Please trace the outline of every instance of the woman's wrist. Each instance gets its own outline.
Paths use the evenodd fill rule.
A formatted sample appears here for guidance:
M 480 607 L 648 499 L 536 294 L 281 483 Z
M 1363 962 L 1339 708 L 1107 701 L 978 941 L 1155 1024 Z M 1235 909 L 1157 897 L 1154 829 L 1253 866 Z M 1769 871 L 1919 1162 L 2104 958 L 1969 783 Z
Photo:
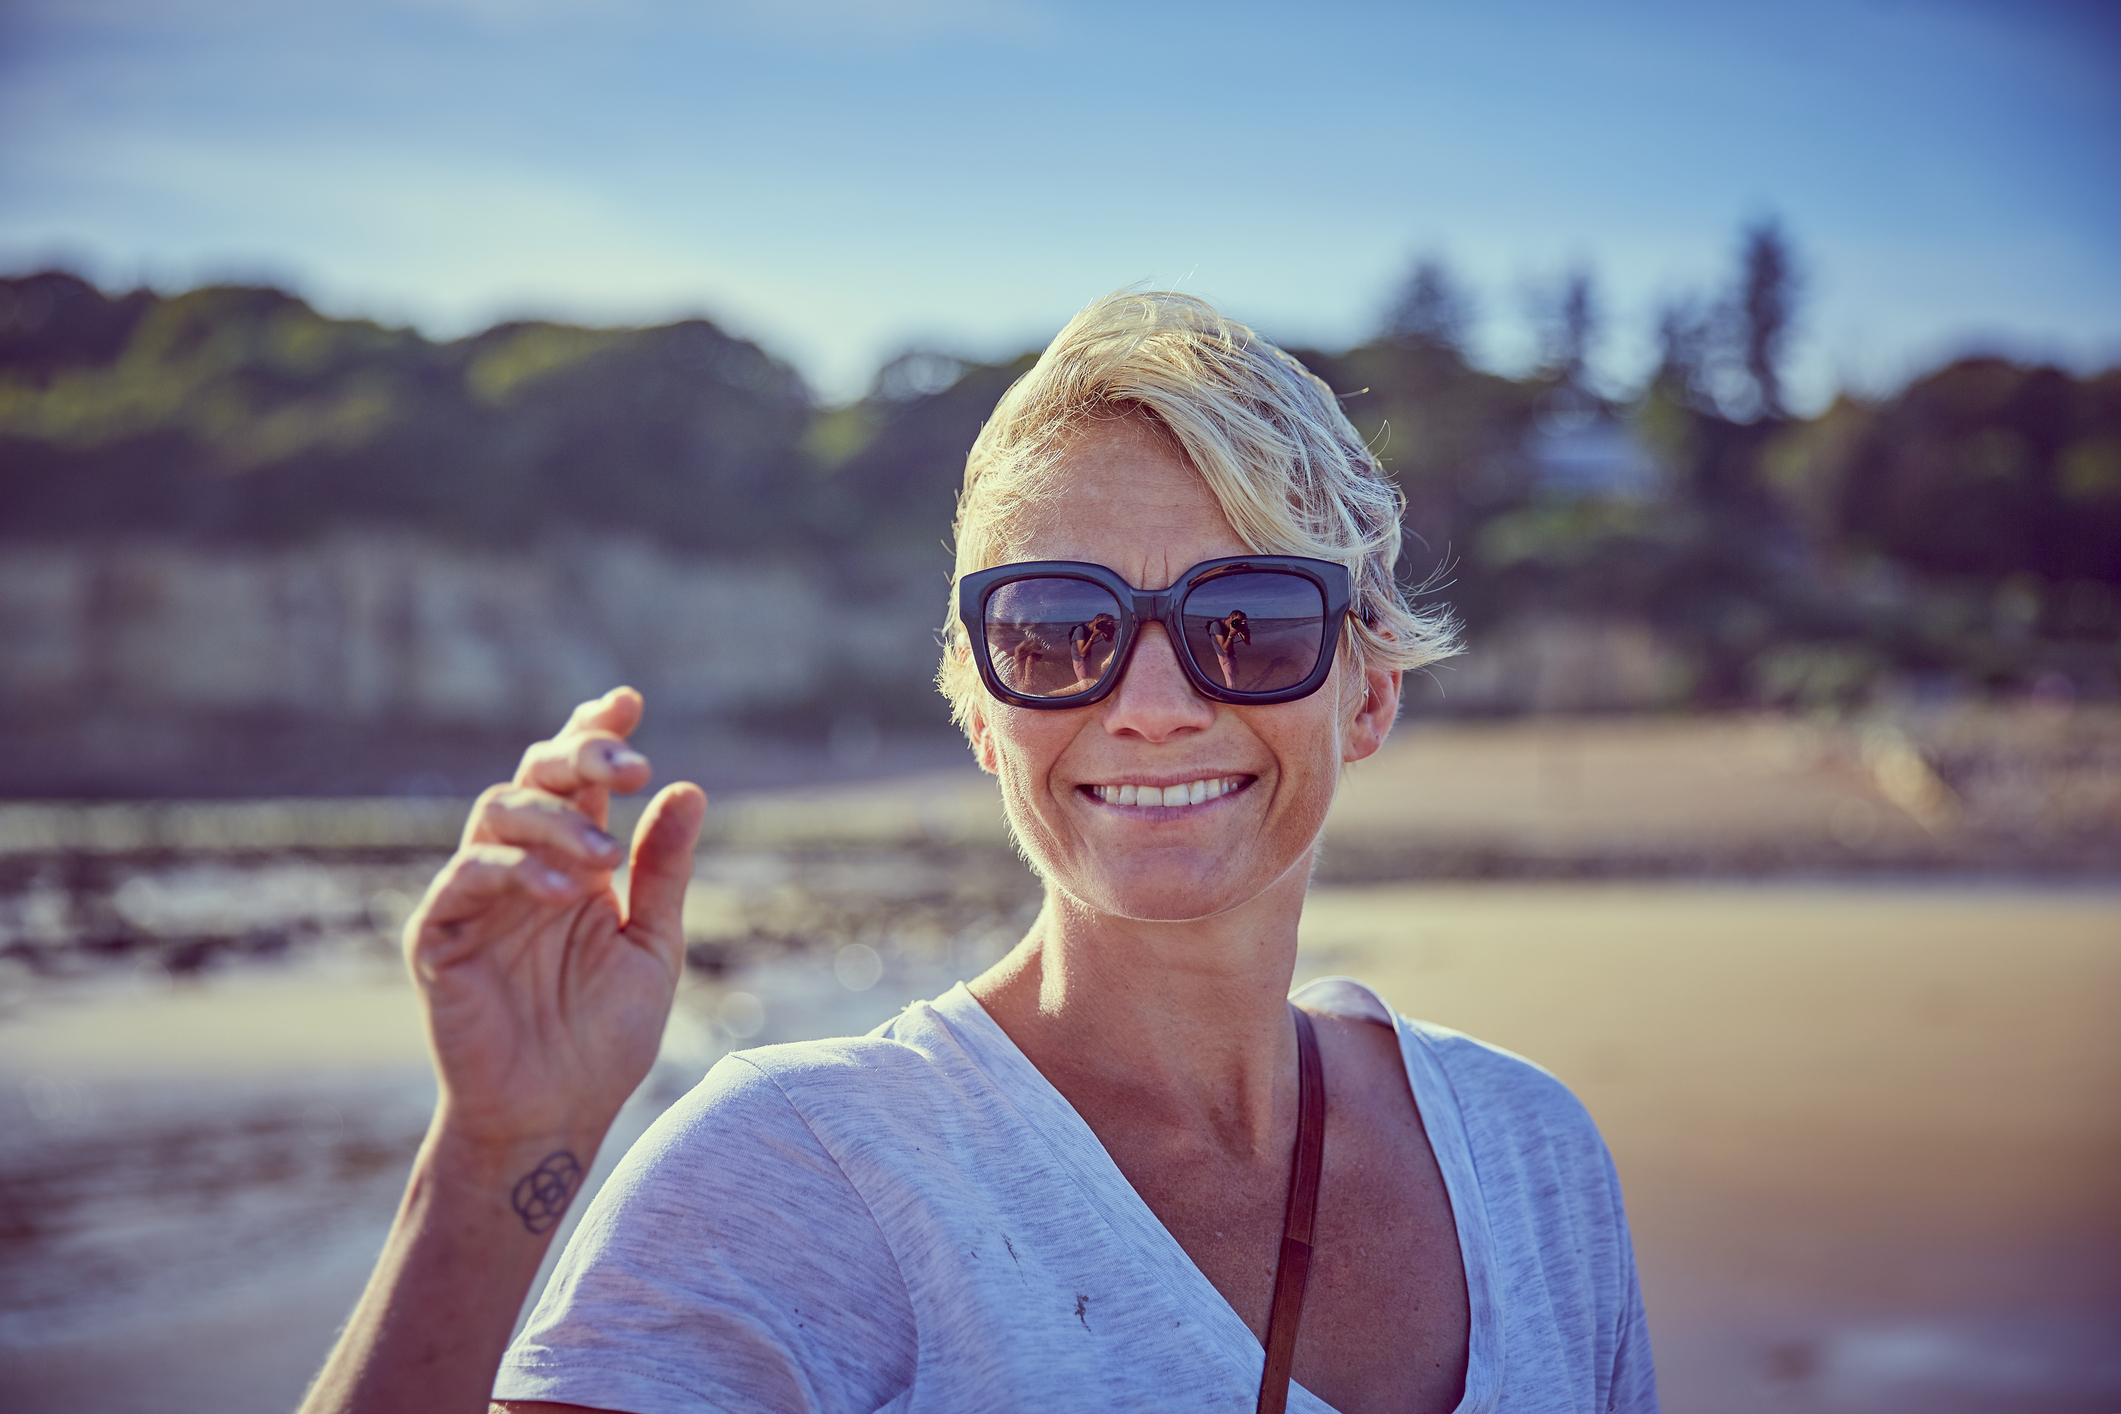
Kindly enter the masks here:
M 581 1188 L 609 1125 L 609 1119 L 591 1120 L 537 1134 L 500 1134 L 485 1126 L 465 1123 L 446 1102 L 438 1108 L 416 1162 L 416 1178 L 434 1186 L 438 1198 L 453 1207 L 466 1203 L 507 1212 L 527 1236 L 547 1237 L 567 1211 Z
M 484 1410 L 510 1331 L 556 1229 L 578 1195 L 606 1125 L 584 1124 L 543 1134 L 501 1136 L 488 1127 L 465 1125 L 446 1103 L 439 1108 L 412 1168 L 403 1203 L 368 1290 L 303 1407 L 306 1414 L 470 1414 Z

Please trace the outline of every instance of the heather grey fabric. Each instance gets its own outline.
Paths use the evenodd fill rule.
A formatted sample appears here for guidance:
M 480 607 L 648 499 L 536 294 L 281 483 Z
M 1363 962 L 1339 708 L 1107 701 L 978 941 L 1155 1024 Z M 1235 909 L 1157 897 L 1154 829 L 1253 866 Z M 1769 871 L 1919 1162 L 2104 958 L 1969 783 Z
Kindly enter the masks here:
M 642 1414 L 717 1411 L 1249 1410 L 1264 1362 L 1260 1345 L 1118 1171 L 1088 1127 L 961 985 L 932 1003 L 917 1003 L 867 1037 L 768 1047 L 727 1057 L 632 1149 L 584 1218 L 539 1307 L 499 1373 L 496 1398 L 554 1400 Z M 1396 1024 L 1410 1080 L 1450 1194 L 1462 1244 L 1472 1316 L 1465 1414 L 1636 1414 L 1656 1410 L 1654 1375 L 1620 1191 L 1606 1149 L 1584 1109 L 1558 1081 L 1529 1062 L 1446 1029 L 1395 1017 L 1369 989 L 1336 978 L 1297 994 L 1311 1009 L 1372 1017 Z M 1331 1407 L 1295 1386 L 1289 1410 L 1325 1414 Z

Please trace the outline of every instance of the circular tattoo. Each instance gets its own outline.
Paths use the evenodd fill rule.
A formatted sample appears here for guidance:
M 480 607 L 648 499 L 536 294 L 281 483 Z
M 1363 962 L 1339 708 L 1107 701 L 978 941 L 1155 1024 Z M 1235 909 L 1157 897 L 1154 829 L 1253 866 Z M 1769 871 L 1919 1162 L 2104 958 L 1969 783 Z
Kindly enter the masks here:
M 556 1225 L 564 1214 L 583 1177 L 583 1170 L 575 1155 L 567 1151 L 558 1151 L 548 1156 L 534 1169 L 522 1177 L 514 1187 L 512 1198 L 514 1208 L 527 1230 L 534 1234 L 543 1234 Z

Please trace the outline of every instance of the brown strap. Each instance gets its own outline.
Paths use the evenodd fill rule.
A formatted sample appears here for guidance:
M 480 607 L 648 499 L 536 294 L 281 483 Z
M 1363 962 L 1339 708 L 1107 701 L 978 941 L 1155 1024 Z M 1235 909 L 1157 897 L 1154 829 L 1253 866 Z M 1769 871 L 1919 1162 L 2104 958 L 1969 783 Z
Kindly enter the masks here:
M 1282 1414 L 1287 1400 L 1296 1340 L 1309 1269 L 1320 1182 L 1326 1114 L 1326 1100 L 1321 1061 L 1313 1024 L 1306 1013 L 1292 1005 L 1298 1039 L 1300 1084 L 1297 1136 L 1278 1264 L 1265 1341 L 1265 1362 L 1257 1406 L 1258 1414 Z

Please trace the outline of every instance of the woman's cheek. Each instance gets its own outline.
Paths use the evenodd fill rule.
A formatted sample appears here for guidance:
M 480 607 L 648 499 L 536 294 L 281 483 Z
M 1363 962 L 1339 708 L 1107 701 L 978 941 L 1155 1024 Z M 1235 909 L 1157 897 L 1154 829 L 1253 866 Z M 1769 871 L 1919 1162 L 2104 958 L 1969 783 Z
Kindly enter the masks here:
M 1031 754 L 1014 749 L 1022 744 L 997 742 L 997 766 L 1005 816 L 1018 841 L 1042 876 L 1052 873 L 1064 851 L 1063 802 L 1056 797 L 1050 762 L 1040 761 Z

